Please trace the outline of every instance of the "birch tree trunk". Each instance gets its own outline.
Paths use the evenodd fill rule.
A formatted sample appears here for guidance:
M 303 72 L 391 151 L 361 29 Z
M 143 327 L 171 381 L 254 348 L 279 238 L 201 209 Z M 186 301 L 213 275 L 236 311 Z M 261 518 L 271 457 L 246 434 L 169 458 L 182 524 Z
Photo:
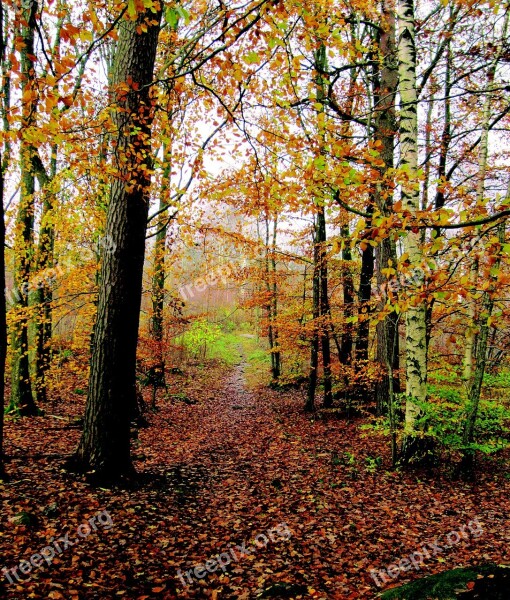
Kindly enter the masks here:
M 113 118 L 118 131 L 115 157 L 117 172 L 112 182 L 105 233 L 112 242 L 113 251 L 105 253 L 102 264 L 97 316 L 94 337 L 84 428 L 78 448 L 69 466 L 81 471 L 92 472 L 98 480 L 113 480 L 133 473 L 130 451 L 130 421 L 136 405 L 136 353 L 142 286 L 142 279 L 149 198 L 151 159 L 151 126 L 153 115 L 151 88 L 162 11 L 155 13 L 148 11 L 139 15 L 136 21 L 123 20 L 120 25 L 119 39 L 112 74 L 112 90 L 116 103 Z
M 398 29 L 399 33 L 398 46 L 399 71 L 400 115 L 400 167 L 408 175 L 408 181 L 402 185 L 402 206 L 413 215 L 420 209 L 420 191 L 417 179 L 418 152 L 416 66 L 414 0 L 398 0 Z M 404 436 L 402 448 L 402 463 L 419 462 L 427 458 L 428 448 L 416 424 L 422 412 L 419 403 L 426 403 L 427 393 L 426 303 L 416 295 L 411 301 L 406 313 L 406 402 Z M 423 258 L 420 232 L 409 231 L 404 239 L 404 250 L 415 273 L 423 272 Z

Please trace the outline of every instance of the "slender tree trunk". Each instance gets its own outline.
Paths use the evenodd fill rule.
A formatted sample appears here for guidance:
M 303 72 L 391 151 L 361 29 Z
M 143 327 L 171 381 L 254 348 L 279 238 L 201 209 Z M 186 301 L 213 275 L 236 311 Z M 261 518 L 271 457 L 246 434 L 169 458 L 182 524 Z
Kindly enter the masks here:
M 1 246 L 0 253 L 0 286 L 2 291 L 0 295 L 0 399 L 0 480 L 4 477 L 5 473 L 4 448 L 4 398 L 5 380 L 4 376 L 5 370 L 7 342 L 6 311 L 5 282 L 5 232 L 4 209 L 4 174 L 3 169 L 0 169 L 0 242 Z M 3 21 L 3 11 L 0 5 L 0 21 Z M 0 147 L 0 165 L 2 160 L 3 149 Z M 0 48 L 0 56 L 3 56 L 3 48 Z
M 317 218 L 317 231 L 319 243 L 320 261 L 319 271 L 320 285 L 320 307 L 321 329 L 320 336 L 323 361 L 324 393 L 324 397 L 323 404 L 325 408 L 331 407 L 333 402 L 332 389 L 331 357 L 329 331 L 329 327 L 327 322 L 330 318 L 328 286 L 328 275 L 326 246 L 327 238 L 325 213 L 324 206 L 320 206 Z
M 476 193 L 476 200 L 477 206 L 483 202 L 485 191 L 485 184 L 488 160 L 490 123 L 494 98 L 493 90 L 496 71 L 504 49 L 507 36 L 509 21 L 509 11 L 507 7 L 507 12 L 505 17 L 500 44 L 490 65 L 487 77 L 488 83 L 488 89 L 483 106 L 482 123 L 482 131 L 479 148 L 478 167 L 478 177 Z M 475 301 L 472 297 L 468 302 L 468 322 L 465 332 L 465 348 L 463 360 L 463 379 L 468 382 L 472 379 L 473 371 L 473 361 L 478 351 L 476 333 L 477 329 Z M 475 257 L 469 274 L 471 293 L 475 292 L 478 278 L 478 261 Z
M 305 411 L 312 412 L 315 408 L 315 393 L 317 384 L 318 374 L 319 340 L 319 332 L 318 323 L 320 315 L 320 249 L 316 233 L 317 231 L 317 226 L 315 226 L 314 237 L 314 253 L 312 283 L 312 313 L 313 331 L 310 349 L 310 363 L 308 381 L 307 396 L 305 406 Z
M 22 415 L 37 415 L 37 409 L 33 399 L 29 365 L 28 308 L 28 294 L 33 253 L 33 231 L 35 180 L 32 165 L 32 158 L 35 151 L 31 143 L 27 140 L 26 133 L 34 123 L 34 117 L 37 109 L 35 87 L 35 65 L 34 34 L 36 26 L 37 3 L 33 0 L 27 8 L 22 8 L 22 30 L 23 46 L 20 53 L 20 59 L 22 77 L 21 90 L 23 99 L 22 108 L 22 135 L 20 143 L 20 194 L 18 211 L 16 219 L 14 285 L 15 289 L 21 291 L 15 309 L 15 319 L 13 323 L 11 334 L 12 362 L 11 387 L 11 398 L 9 410 L 18 412 Z
M 394 155 L 396 128 L 395 104 L 398 80 L 397 53 L 395 38 L 396 23 L 393 3 L 384 0 L 382 7 L 379 45 L 381 56 L 379 71 L 375 78 L 374 107 L 375 115 L 374 122 L 375 126 L 374 139 L 380 143 L 380 151 L 383 165 L 380 169 L 379 181 L 373 190 L 374 202 L 383 215 L 389 215 L 392 211 L 394 188 L 393 177 L 386 174 L 394 167 Z M 377 381 L 375 391 L 377 412 L 382 415 L 388 406 L 390 395 L 390 377 L 392 377 L 391 388 L 395 394 L 400 392 L 400 385 L 398 376 L 399 358 L 398 314 L 392 312 L 376 325 L 376 360 L 382 373 L 381 378 Z M 381 298 L 378 310 L 384 309 L 384 298 L 383 289 L 390 287 L 390 280 L 383 272 L 390 264 L 397 265 L 395 242 L 386 237 L 375 250 L 376 265 L 376 278 L 378 291 Z M 391 376 L 388 370 L 388 364 L 391 364 Z M 394 296 L 398 291 L 394 289 Z
M 151 326 L 152 334 L 153 338 L 159 347 L 163 340 L 163 318 L 164 312 L 165 282 L 166 274 L 165 267 L 166 241 L 168 230 L 168 219 L 165 211 L 168 207 L 166 200 L 169 188 L 169 179 L 171 175 L 171 153 L 165 144 L 163 150 L 163 154 L 164 168 L 162 186 L 160 191 L 158 212 L 160 212 L 156 227 L 157 227 L 155 239 L 154 258 L 154 272 L 152 282 L 152 302 L 153 310 Z M 161 360 L 163 363 L 163 358 L 161 355 Z
M 43 193 L 43 204 L 39 237 L 36 260 L 37 271 L 41 276 L 41 280 L 37 288 L 33 293 L 32 302 L 37 311 L 35 327 L 36 352 L 35 361 L 35 373 L 34 382 L 37 402 L 44 403 L 47 399 L 46 373 L 50 365 L 51 353 L 50 343 L 52 334 L 52 305 L 53 295 L 50 282 L 45 274 L 53 267 L 54 245 L 54 239 L 53 190 L 49 189 L 50 182 L 55 178 L 57 167 L 57 146 L 53 145 L 51 151 L 51 170 L 48 176 L 38 156 L 33 156 L 33 166 L 37 174 L 41 189 Z
M 48 174 L 37 152 L 33 155 L 32 166 L 38 179 L 43 196 L 43 201 L 39 239 L 36 261 L 37 272 L 42 274 L 41 282 L 33 294 L 32 302 L 36 309 L 35 338 L 36 342 L 35 369 L 35 375 L 34 379 L 36 399 L 37 403 L 44 403 L 47 399 L 46 373 L 50 366 L 51 356 L 52 318 L 52 308 L 53 294 L 50 281 L 44 272 L 54 267 L 54 248 L 55 228 L 54 203 L 55 191 L 50 188 L 51 182 L 55 180 L 57 172 L 57 163 L 58 145 L 54 143 L 51 147 L 50 169 Z M 60 60 L 61 33 L 64 22 L 64 17 L 60 17 L 57 22 L 54 45 L 52 51 L 52 59 Z M 85 65 L 84 60 L 77 77 L 75 90 L 79 89 L 83 76 Z M 57 83 L 54 87 L 54 93 L 58 94 L 59 90 Z
M 141 300 L 143 268 L 149 197 L 151 162 L 151 124 L 153 116 L 151 90 L 161 15 L 148 11 L 135 21 L 122 20 L 112 74 L 112 86 L 117 105 L 114 114 L 114 121 L 118 130 L 116 151 L 117 161 L 117 174 L 112 183 L 105 234 L 112 240 L 113 252 L 105 253 L 102 264 L 98 305 L 83 434 L 70 466 L 83 471 L 93 472 L 98 479 L 112 480 L 133 473 L 130 451 L 130 421 L 136 407 L 136 351 Z
M 481 310 L 482 317 L 479 330 L 477 347 L 476 362 L 474 373 L 468 393 L 468 404 L 463 434 L 464 453 L 461 468 L 465 475 L 471 476 L 473 472 L 475 452 L 469 447 L 474 441 L 474 435 L 476 422 L 478 414 L 481 392 L 486 367 L 490 322 L 494 304 L 493 296 L 496 288 L 497 277 L 491 276 L 491 283 L 490 288 L 484 291 Z M 501 248 L 505 241 L 505 228 L 506 224 L 503 220 L 498 227 L 499 248 L 497 260 L 493 267 L 494 272 L 499 272 L 501 260 Z M 507 195 L 510 199 L 510 182 Z
M 1 246 L 0 253 L 0 353 L 0 461 L 0 482 L 5 476 L 4 441 L 4 396 L 5 380 L 4 376 L 5 370 L 7 343 L 6 312 L 5 281 L 5 231 L 4 208 L 4 147 L 2 143 L 0 146 L 0 242 Z M 0 3 L 0 64 L 4 64 L 5 56 L 4 15 L 4 10 L 3 3 Z M 2 105 L 2 113 L 5 106 L 6 105 Z
M 352 255 L 349 243 L 350 237 L 348 226 L 345 225 L 341 227 L 341 236 L 343 241 L 342 256 L 343 265 L 342 270 L 343 303 L 344 309 L 344 324 L 341 337 L 341 346 L 340 363 L 343 365 L 350 365 L 352 360 L 353 340 L 353 328 L 352 323 L 348 320 L 353 316 L 354 308 L 354 285 L 352 273 Z
M 358 291 L 358 301 L 359 305 L 358 318 L 358 325 L 356 343 L 356 359 L 362 361 L 368 361 L 369 338 L 370 328 L 370 304 L 372 289 L 371 281 L 374 274 L 374 247 L 368 243 L 362 252 L 360 279 Z M 373 200 L 367 209 L 367 213 L 371 215 L 373 211 Z M 371 228 L 371 220 L 367 218 L 367 229 Z
M 161 188 L 159 192 L 159 204 L 158 208 L 159 216 L 157 220 L 154 253 L 154 270 L 152 280 L 152 304 L 151 333 L 157 355 L 154 364 L 150 367 L 153 377 L 152 409 L 156 411 L 157 387 L 162 387 L 167 391 L 166 380 L 166 356 L 164 346 L 164 315 L 166 268 L 165 264 L 167 248 L 168 225 L 169 221 L 167 213 L 168 208 L 167 199 L 169 193 L 172 161 L 171 149 L 164 143 L 163 148 L 163 163 L 164 163 Z M 140 411 L 140 403 L 137 403 L 137 421 L 145 422 Z
M 271 266 L 272 273 L 271 292 L 272 308 L 271 312 L 272 316 L 273 341 L 274 345 L 274 360 L 273 379 L 277 381 L 280 377 L 281 373 L 281 356 L 279 348 L 279 335 L 277 319 L 278 317 L 278 291 L 277 272 L 276 251 L 277 229 L 278 218 L 275 213 L 273 223 L 272 247 Z
M 390 396 L 390 376 L 391 380 L 391 387 L 394 394 L 400 393 L 400 381 L 398 377 L 400 344 L 398 328 L 399 318 L 396 312 L 392 311 L 381 321 L 376 324 L 376 360 L 383 372 L 382 377 L 377 381 L 375 393 L 377 414 L 381 415 L 386 413 Z M 384 310 L 385 295 L 394 287 L 390 284 L 395 280 L 390 280 L 382 273 L 382 269 L 387 268 L 390 260 L 395 264 L 396 251 L 394 242 L 386 237 L 376 249 L 377 280 L 378 288 L 382 292 L 379 309 Z M 397 290 L 394 294 L 393 302 L 396 301 Z M 387 367 L 391 363 L 391 375 Z
M 324 407 L 330 407 L 332 403 L 331 354 L 330 350 L 329 327 L 327 322 L 330 317 L 328 291 L 328 277 L 326 243 L 327 238 L 325 212 L 325 189 L 321 174 L 317 173 L 316 182 L 319 192 L 314 199 L 317 209 L 314 236 L 313 304 L 314 331 L 311 346 L 309 382 L 305 410 L 313 410 L 315 402 L 315 392 L 318 376 L 318 365 L 319 345 L 322 352 L 323 359 Z M 321 157 L 325 155 L 324 148 L 326 137 L 324 102 L 326 96 L 325 83 L 323 74 L 327 69 L 326 46 L 321 43 L 315 54 L 316 83 L 317 101 L 320 105 L 317 121 L 320 142 L 319 153 Z
M 273 236 L 273 241 L 271 242 L 269 214 L 266 214 L 265 219 L 266 232 L 265 245 L 265 281 L 267 297 L 266 302 L 266 312 L 268 324 L 268 340 L 270 352 L 271 370 L 272 381 L 276 383 L 280 376 L 280 358 L 278 350 L 277 352 L 278 334 L 275 325 L 277 302 L 274 296 L 277 292 L 275 277 L 276 264 L 274 254 L 276 235 L 276 229 L 274 229 Z M 274 228 L 277 226 L 275 220 Z M 269 257 L 272 253 L 272 258 Z

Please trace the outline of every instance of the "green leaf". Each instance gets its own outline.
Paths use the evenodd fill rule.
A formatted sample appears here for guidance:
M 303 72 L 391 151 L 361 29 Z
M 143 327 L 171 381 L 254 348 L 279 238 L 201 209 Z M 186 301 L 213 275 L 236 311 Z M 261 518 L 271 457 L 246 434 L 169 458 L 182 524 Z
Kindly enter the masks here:
M 320 171 L 324 171 L 326 166 L 325 158 L 323 156 L 319 156 L 314 159 L 313 163 L 315 168 Z
M 260 62 L 260 58 L 258 53 L 254 51 L 252 51 L 245 55 L 244 60 L 249 64 L 259 64 Z
M 135 0 L 128 0 L 127 11 L 128 15 L 130 19 L 136 19 L 137 15 L 136 5 L 135 4 Z
M 165 19 L 168 24 L 172 29 L 176 29 L 177 26 L 179 22 L 180 18 L 180 17 L 178 12 L 179 11 L 172 7 L 168 7 L 165 12 Z
M 186 25 L 189 23 L 190 19 L 190 14 L 186 9 L 181 6 L 178 6 L 176 10 L 177 14 L 183 19 Z

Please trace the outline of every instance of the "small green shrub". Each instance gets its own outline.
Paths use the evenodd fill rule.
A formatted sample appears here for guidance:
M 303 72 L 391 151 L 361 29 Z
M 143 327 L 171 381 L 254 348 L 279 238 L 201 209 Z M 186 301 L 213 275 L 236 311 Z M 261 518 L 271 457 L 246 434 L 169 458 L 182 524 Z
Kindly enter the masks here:
M 466 417 L 467 402 L 458 390 L 449 388 L 440 388 L 431 393 L 429 400 L 425 403 L 418 403 L 424 415 L 419 420 L 418 426 L 424 429 L 427 435 L 432 437 L 447 450 L 477 450 L 487 454 L 496 452 L 509 446 L 508 436 L 510 421 L 510 410 L 500 402 L 492 400 L 480 400 L 475 429 L 475 442 L 467 447 L 463 441 L 463 434 Z
M 485 373 L 484 378 L 484 385 L 489 388 L 508 388 L 510 391 L 510 371 L 503 371 L 496 374 Z

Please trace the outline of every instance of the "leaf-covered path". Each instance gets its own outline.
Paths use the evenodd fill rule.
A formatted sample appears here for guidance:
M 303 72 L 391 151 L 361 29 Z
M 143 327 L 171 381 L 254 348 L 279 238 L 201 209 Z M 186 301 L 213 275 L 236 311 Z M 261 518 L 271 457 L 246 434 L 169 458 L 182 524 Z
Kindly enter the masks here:
M 243 362 L 228 371 L 218 364 L 173 376 L 169 400 L 159 400 L 160 411 L 149 416 L 150 427 L 140 430 L 134 445 L 135 465 L 142 479 L 135 489 L 95 489 L 63 472 L 61 463 L 77 442 L 79 431 L 67 418 L 70 410 L 79 415 L 83 409 L 83 398 L 75 396 L 53 402 L 46 407 L 46 416 L 23 420 L 8 429 L 9 483 L 1 484 L 0 568 L 11 569 L 65 535 L 74 542 L 41 568 L 34 568 L 26 575 L 1 577 L 1 597 L 9 600 L 31 598 L 99 599 L 120 598 L 316 598 L 329 599 L 374 598 L 379 589 L 370 575 L 421 551 L 423 562 L 415 555 L 415 566 L 386 579 L 394 584 L 453 567 L 489 561 L 509 563 L 509 475 L 492 461 L 490 471 L 482 467 L 478 481 L 472 484 L 446 479 L 444 475 L 391 472 L 385 439 L 364 436 L 360 426 L 366 421 L 311 417 L 302 413 L 303 391 L 276 392 L 267 388 L 246 389 Z M 104 520 L 84 538 L 76 535 L 79 526 L 106 509 L 112 523 L 106 527 Z

